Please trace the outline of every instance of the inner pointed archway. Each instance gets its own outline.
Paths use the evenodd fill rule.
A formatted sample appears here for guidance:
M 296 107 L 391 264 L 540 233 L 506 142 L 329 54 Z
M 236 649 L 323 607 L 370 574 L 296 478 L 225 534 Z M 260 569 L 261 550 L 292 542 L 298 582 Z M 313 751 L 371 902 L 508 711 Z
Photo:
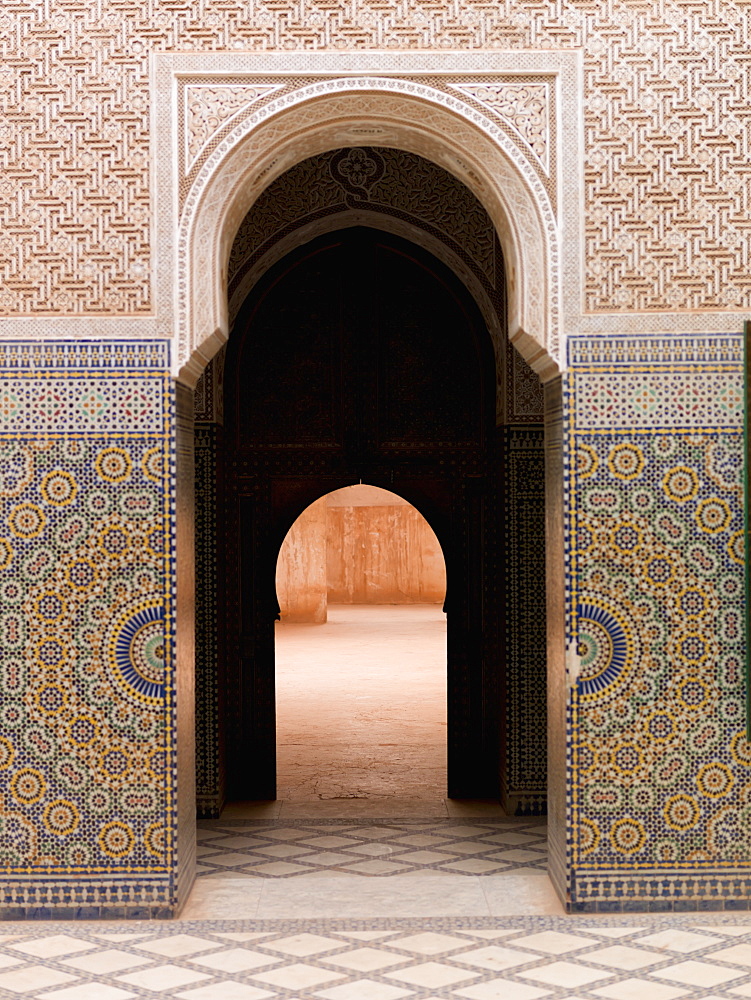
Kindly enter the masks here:
M 496 367 L 491 339 L 474 299 L 452 271 L 412 243 L 363 227 L 326 235 L 299 248 L 268 271 L 251 296 L 229 347 L 226 370 L 225 473 L 221 518 L 225 533 L 220 576 L 227 597 L 222 631 L 232 710 L 229 795 L 238 799 L 272 799 L 277 797 L 274 688 L 274 621 L 278 608 L 274 577 L 279 546 L 297 515 L 322 494 L 360 480 L 391 489 L 423 511 L 441 540 L 451 587 L 448 597 L 448 792 L 451 797 L 494 797 L 499 787 L 500 674 L 502 614 L 498 584 L 500 560 L 498 455 L 501 441 L 496 420 Z

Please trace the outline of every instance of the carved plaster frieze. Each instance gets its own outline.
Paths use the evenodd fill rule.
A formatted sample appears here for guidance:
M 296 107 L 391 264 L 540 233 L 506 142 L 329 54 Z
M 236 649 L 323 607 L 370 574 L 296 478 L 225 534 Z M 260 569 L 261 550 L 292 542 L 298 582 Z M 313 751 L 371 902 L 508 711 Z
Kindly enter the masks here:
M 431 159 L 455 175 L 475 193 L 493 220 L 509 267 L 510 335 L 539 374 L 553 374 L 559 362 L 559 226 L 547 186 L 540 176 L 539 158 L 488 115 L 488 110 L 460 99 L 445 80 L 440 90 L 419 80 L 388 77 L 324 78 L 275 98 L 238 116 L 229 130 L 222 130 L 208 151 L 186 194 L 180 228 L 178 262 L 188 279 L 180 293 L 178 319 L 179 358 L 185 363 L 197 351 L 195 372 L 226 337 L 228 329 L 226 271 L 234 234 L 256 197 L 269 183 L 300 159 L 302 150 L 309 156 L 336 147 L 361 145 L 363 128 L 388 126 L 395 135 L 394 145 Z M 221 273 L 210 278 L 210 267 L 220 265 Z
M 529 149 L 548 175 L 550 171 L 551 155 L 551 93 L 550 84 L 546 82 L 535 83 L 529 82 L 508 81 L 504 82 L 488 82 L 454 85 L 453 89 L 477 102 L 500 120 L 510 126 Z
M 214 84 L 195 84 L 185 87 L 184 94 L 183 124 L 184 140 L 183 154 L 184 158 L 183 174 L 187 174 L 217 132 L 237 115 L 264 97 L 281 89 L 282 84 L 247 84 L 222 86 Z
M 175 74 L 212 87 L 269 86 L 261 77 L 276 74 L 292 90 L 320 75 L 377 74 L 451 78 L 455 85 L 511 87 L 514 72 L 524 89 L 554 75 L 548 96 L 561 106 L 549 114 L 548 156 L 562 155 L 568 166 L 557 171 L 568 224 L 564 286 L 567 330 L 588 334 L 740 331 L 751 293 L 749 254 L 751 231 L 751 108 L 748 101 L 749 17 L 743 0 L 626 4 L 621 0 L 600 0 L 595 17 L 585 6 L 537 0 L 444 4 L 433 1 L 311 0 L 303 15 L 298 0 L 254 0 L 252 17 L 227 0 L 171 0 L 132 18 L 122 7 L 68 0 L 63 5 L 12 4 L 0 12 L 3 63 L 0 67 L 0 338 L 171 336 L 174 295 L 173 228 L 163 225 L 162 206 L 181 196 L 182 175 L 166 179 L 165 158 L 180 163 L 186 146 L 173 135 Z M 538 141 L 512 99 L 500 126 L 532 150 Z M 383 121 L 377 134 L 359 134 L 357 144 L 392 142 L 394 131 Z

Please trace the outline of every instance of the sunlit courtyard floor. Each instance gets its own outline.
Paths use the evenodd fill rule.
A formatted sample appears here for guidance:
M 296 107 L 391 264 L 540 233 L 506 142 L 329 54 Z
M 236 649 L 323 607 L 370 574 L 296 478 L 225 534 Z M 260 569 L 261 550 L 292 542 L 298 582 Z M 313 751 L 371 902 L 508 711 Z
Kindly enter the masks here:
M 276 633 L 278 796 L 287 803 L 343 798 L 378 801 L 383 799 L 440 800 L 446 792 L 446 617 L 439 605 L 330 605 L 327 624 L 277 624 Z

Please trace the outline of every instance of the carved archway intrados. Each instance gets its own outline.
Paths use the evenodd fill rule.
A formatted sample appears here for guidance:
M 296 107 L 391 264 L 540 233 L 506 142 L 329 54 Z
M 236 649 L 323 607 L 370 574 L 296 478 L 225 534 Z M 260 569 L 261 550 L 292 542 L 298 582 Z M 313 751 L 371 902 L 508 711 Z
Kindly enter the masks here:
M 182 380 L 193 385 L 209 359 L 228 337 L 227 265 L 234 236 L 258 195 L 277 177 L 302 159 L 337 148 L 358 146 L 367 141 L 428 157 L 471 189 L 494 222 L 506 261 L 510 338 L 543 380 L 557 371 L 556 291 L 557 227 L 544 190 L 501 136 L 495 136 L 461 113 L 462 102 L 453 100 L 451 108 L 430 100 L 430 88 L 377 78 L 356 81 L 343 80 L 339 90 L 313 93 L 290 105 L 265 107 L 261 121 L 245 120 L 221 143 L 202 166 L 186 201 L 179 246 L 184 259 L 186 280 L 181 287 L 178 337 Z

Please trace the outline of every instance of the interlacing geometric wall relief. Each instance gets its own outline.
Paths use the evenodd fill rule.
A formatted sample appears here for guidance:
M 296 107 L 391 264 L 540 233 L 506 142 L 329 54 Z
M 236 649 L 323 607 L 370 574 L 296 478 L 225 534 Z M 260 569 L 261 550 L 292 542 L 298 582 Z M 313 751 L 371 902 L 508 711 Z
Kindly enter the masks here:
M 745 734 L 743 591 L 744 558 L 741 337 L 601 342 L 581 337 L 570 344 L 569 406 L 572 416 L 570 455 L 572 480 L 569 503 L 573 563 L 570 576 L 571 684 L 572 863 L 577 873 L 720 870 L 751 866 L 751 748 Z
M 173 669 L 172 544 L 173 472 L 170 452 L 173 417 L 168 344 L 128 343 L 39 345 L 5 344 L 0 351 L 0 666 L 0 864 L 4 873 L 2 903 L 7 906 L 49 902 L 159 902 L 168 900 L 173 850 Z M 111 882 L 96 889 L 86 875 Z
M 395 67 L 403 54 L 440 55 L 455 63 L 472 53 L 581 51 L 584 65 L 585 247 L 572 232 L 574 254 L 585 253 L 585 309 L 604 312 L 742 309 L 748 300 L 750 203 L 749 108 L 745 93 L 749 45 L 748 8 L 742 0 L 700 0 L 688 6 L 675 0 L 639 6 L 608 0 L 553 6 L 543 0 L 507 0 L 446 8 L 427 0 L 345 0 L 334 7 L 326 0 L 309 0 L 303 14 L 295 0 L 256 0 L 251 17 L 240 0 L 175 0 L 166 11 L 156 0 L 146 0 L 132 16 L 77 0 L 69 0 L 61 10 L 45 12 L 24 4 L 0 13 L 0 138 L 3 142 L 0 188 L 0 312 L 13 316 L 145 315 L 157 301 L 151 250 L 161 238 L 151 224 L 153 169 L 149 140 L 156 95 L 149 92 L 151 54 L 189 52 L 204 60 L 218 53 L 237 54 L 247 65 L 273 50 L 284 53 L 385 54 Z M 191 141 L 194 150 L 205 136 L 200 129 Z

